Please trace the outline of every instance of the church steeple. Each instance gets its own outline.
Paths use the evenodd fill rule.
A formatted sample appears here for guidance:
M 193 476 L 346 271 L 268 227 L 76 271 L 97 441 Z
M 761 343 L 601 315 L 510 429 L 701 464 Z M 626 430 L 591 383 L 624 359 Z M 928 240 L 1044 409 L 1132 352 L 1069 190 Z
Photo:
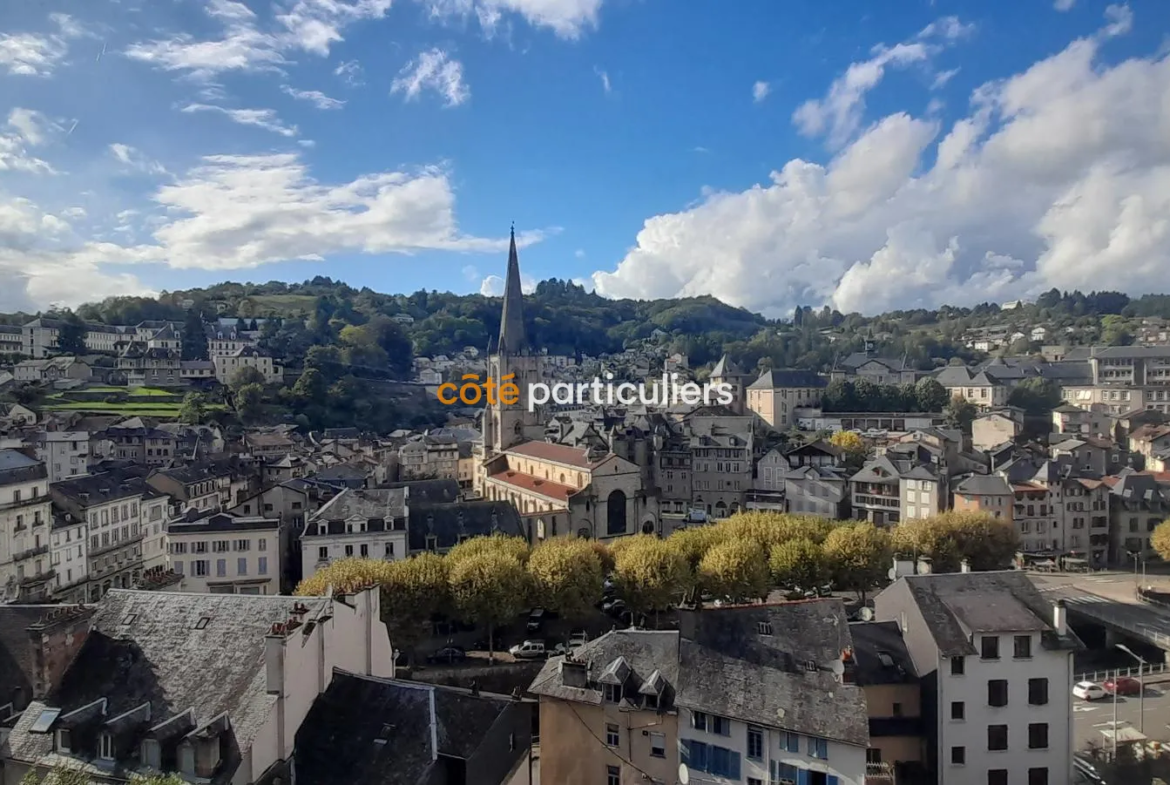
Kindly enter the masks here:
M 513 225 L 511 232 L 510 246 L 503 301 L 502 317 L 497 351 L 504 354 L 517 355 L 524 353 L 528 348 L 524 325 L 522 291 L 515 234 Z

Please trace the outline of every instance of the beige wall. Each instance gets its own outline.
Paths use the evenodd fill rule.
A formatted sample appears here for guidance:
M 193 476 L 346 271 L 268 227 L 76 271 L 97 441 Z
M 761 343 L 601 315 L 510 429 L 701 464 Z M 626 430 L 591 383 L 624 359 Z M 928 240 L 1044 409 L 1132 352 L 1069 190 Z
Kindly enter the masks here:
M 1009 418 L 997 414 L 993 414 L 988 416 L 975 419 L 972 424 L 972 446 L 978 450 L 984 450 L 1014 439 L 1021 429 L 1019 425 Z
M 921 717 L 920 687 L 916 684 L 897 684 L 895 685 L 871 685 L 863 687 L 868 707 L 868 716 L 874 719 L 895 717 L 894 703 L 900 704 L 900 717 Z M 887 736 L 889 737 L 871 737 L 869 747 L 881 751 L 881 762 L 890 763 L 923 760 L 924 740 L 919 737 Z
M 677 779 L 678 761 L 677 732 L 677 715 L 642 711 L 620 711 L 613 705 L 597 706 L 541 698 L 540 702 L 541 782 L 559 785 L 595 785 L 606 782 L 606 766 L 620 766 L 622 771 L 621 781 L 623 785 L 646 785 L 641 771 L 662 782 L 673 782 Z M 665 758 L 650 756 L 651 742 L 650 732 L 663 733 L 665 737 Z M 607 722 L 619 726 L 620 745 L 615 751 L 605 748 Z

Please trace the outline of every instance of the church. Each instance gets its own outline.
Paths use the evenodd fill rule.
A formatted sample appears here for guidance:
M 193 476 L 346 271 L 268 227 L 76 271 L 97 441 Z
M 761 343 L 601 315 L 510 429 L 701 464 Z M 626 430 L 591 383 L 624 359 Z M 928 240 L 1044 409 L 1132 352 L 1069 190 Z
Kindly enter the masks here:
M 483 414 L 483 460 L 476 480 L 483 498 L 509 502 L 517 509 L 533 541 L 566 534 L 603 540 L 639 533 L 660 533 L 657 496 L 644 487 L 642 471 L 636 464 L 610 452 L 602 452 L 546 442 L 544 436 L 547 417 L 540 407 L 528 412 L 528 385 L 545 381 L 544 356 L 530 345 L 525 322 L 518 254 L 513 230 L 509 250 L 499 339 L 489 352 L 488 373 L 498 386 L 509 374 L 520 389 L 520 399 L 513 404 L 488 404 Z

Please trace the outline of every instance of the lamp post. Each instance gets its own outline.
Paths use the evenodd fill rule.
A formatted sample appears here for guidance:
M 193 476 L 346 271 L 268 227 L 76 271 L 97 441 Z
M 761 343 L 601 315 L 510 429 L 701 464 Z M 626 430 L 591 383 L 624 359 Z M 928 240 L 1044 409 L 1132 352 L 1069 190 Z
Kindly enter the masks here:
M 1114 682 L 1115 686 L 1113 694 L 1112 745 L 1112 751 L 1113 761 L 1116 762 L 1117 758 L 1117 736 L 1118 730 L 1117 707 L 1117 694 L 1116 683 L 1119 676 L 1119 671 L 1115 670 Z
M 1135 653 L 1127 646 L 1123 644 L 1117 644 L 1116 648 L 1124 652 L 1136 660 L 1139 664 L 1139 710 L 1140 714 L 1139 727 L 1139 731 L 1144 734 L 1144 666 L 1147 665 L 1146 661 Z M 1116 701 L 1117 684 L 1115 678 L 1115 699 Z

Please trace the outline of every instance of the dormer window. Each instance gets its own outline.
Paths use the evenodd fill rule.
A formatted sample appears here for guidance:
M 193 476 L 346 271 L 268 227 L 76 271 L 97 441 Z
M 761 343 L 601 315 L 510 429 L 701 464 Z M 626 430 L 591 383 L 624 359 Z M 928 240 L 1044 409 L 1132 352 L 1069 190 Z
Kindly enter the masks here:
M 426 540 L 426 550 L 433 552 L 437 551 L 437 539 L 435 535 L 427 535 Z
M 771 622 L 767 621 L 762 621 L 757 623 L 757 631 L 759 635 L 770 636 L 773 634 L 773 630 Z
M 658 696 L 653 694 L 648 694 L 643 696 L 643 707 L 647 709 L 658 709 Z
M 804 663 L 804 667 L 806 671 L 811 672 L 815 672 L 818 670 L 818 666 L 816 662 L 811 660 L 809 660 Z
M 72 752 L 71 745 L 71 730 L 63 728 L 57 731 L 57 752 L 61 754 L 69 754 Z
M 607 684 L 603 686 L 604 698 L 607 703 L 620 703 L 622 699 L 622 687 L 619 685 L 613 685 Z
M 108 733 L 101 733 L 99 737 L 99 747 L 98 756 L 100 760 L 110 761 L 114 761 L 114 744 L 112 735 Z

